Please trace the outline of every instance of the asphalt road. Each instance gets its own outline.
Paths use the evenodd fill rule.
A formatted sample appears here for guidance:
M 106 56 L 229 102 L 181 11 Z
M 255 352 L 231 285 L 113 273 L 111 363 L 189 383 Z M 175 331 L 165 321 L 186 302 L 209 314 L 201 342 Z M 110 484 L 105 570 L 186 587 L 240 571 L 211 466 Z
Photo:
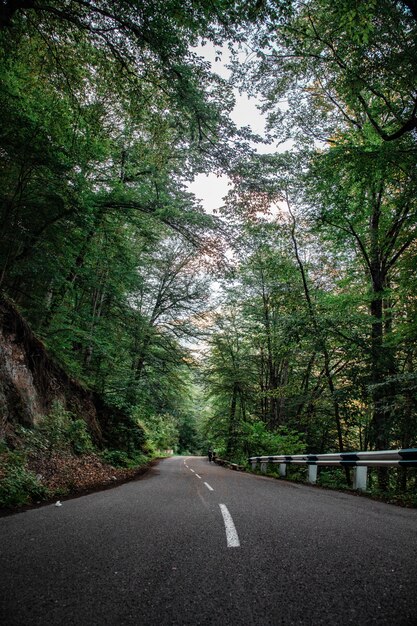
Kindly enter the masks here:
M 200 457 L 176 457 L 162 461 L 141 480 L 98 493 L 63 502 L 62 508 L 51 505 L 0 519 L 0 625 L 128 625 L 145 626 L 198 625 L 346 625 L 417 625 L 417 510 L 408 510 L 350 495 L 231 471 L 217 466 Z

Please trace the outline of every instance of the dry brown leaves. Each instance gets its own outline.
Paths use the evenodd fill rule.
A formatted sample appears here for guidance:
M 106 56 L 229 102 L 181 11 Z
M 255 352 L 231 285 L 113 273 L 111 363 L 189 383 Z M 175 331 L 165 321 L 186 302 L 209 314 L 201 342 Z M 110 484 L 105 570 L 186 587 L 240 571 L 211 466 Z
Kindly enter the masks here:
M 143 468 L 133 469 L 115 468 L 102 462 L 98 456 L 94 454 L 85 455 L 78 457 L 66 455 L 53 454 L 49 457 L 31 457 L 28 462 L 28 468 L 36 474 L 40 482 L 54 494 L 62 495 L 92 490 L 118 482 L 130 479 L 143 472 Z

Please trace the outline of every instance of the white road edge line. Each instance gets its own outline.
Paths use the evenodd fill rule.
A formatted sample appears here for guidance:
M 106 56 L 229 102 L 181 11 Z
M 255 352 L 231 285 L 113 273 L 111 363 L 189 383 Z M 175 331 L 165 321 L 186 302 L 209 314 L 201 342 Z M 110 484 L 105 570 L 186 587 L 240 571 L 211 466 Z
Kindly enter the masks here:
M 219 504 L 223 518 L 225 526 L 226 533 L 227 547 L 240 547 L 240 543 L 236 529 L 232 518 L 230 513 L 227 508 L 225 504 Z
M 194 473 L 196 472 L 191 468 L 190 467 L 190 471 Z
M 215 491 L 214 490 L 207 482 L 204 482 L 205 486 L 211 491 Z
M 195 473 L 196 477 L 199 477 L 197 478 L 201 479 L 201 476 L 199 474 Z

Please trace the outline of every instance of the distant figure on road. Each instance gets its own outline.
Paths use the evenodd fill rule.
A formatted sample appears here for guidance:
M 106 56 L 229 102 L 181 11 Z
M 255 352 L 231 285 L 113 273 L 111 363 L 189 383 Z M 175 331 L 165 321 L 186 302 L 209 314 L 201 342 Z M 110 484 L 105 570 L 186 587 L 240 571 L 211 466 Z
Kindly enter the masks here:
M 214 463 L 216 460 L 216 453 L 213 449 L 212 454 L 212 459 Z
M 210 448 L 208 451 L 208 458 L 209 462 L 211 462 L 213 457 L 213 452 Z

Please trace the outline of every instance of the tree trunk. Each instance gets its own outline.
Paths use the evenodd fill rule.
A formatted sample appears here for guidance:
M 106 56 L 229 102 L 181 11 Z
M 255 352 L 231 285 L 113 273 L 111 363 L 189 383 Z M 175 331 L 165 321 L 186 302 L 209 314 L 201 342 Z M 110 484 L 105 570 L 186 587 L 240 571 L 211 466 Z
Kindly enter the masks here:
M 101 208 L 95 217 L 94 222 L 87 233 L 72 267 L 58 289 L 55 292 L 53 296 L 50 308 L 46 313 L 40 327 L 41 330 L 47 330 L 49 327 L 55 315 L 61 306 L 70 287 L 74 284 L 78 277 L 79 271 L 83 266 L 87 255 L 89 251 L 91 243 L 104 217 L 105 209 Z
M 330 365 L 330 359 L 325 336 L 318 323 L 315 308 L 312 301 L 308 284 L 306 273 L 303 262 L 299 254 L 298 245 L 295 233 L 296 224 L 295 217 L 291 210 L 288 195 L 287 198 L 287 204 L 292 219 L 291 236 L 294 248 L 296 259 L 300 272 L 302 280 L 304 292 L 310 317 L 317 339 L 317 343 L 324 357 L 325 373 L 334 409 L 334 415 L 338 436 L 339 451 L 342 452 L 344 451 L 343 439 L 340 414 L 340 410 Z M 346 479 L 350 485 L 350 475 L 349 468 L 346 468 Z
M 229 420 L 228 437 L 226 449 L 226 455 L 228 456 L 232 455 L 235 449 L 236 439 L 236 415 L 238 392 L 238 387 L 236 382 L 233 387 L 232 395 L 229 414 Z

